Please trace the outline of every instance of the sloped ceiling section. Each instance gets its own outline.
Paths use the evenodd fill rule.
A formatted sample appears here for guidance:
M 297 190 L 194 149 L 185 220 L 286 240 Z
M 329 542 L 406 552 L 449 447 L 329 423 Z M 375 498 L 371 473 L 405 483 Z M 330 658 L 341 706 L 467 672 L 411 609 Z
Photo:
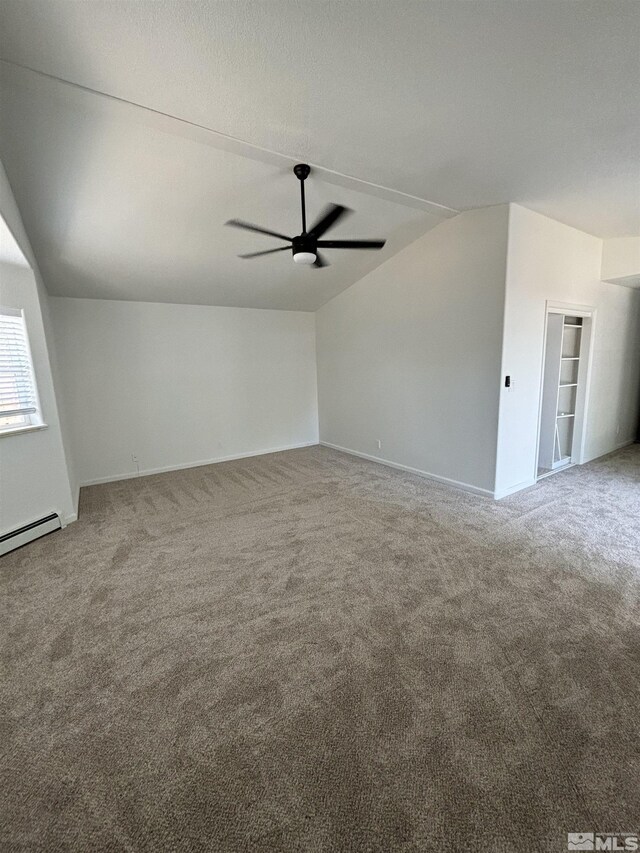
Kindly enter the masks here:
M 14 236 L 8 227 L 4 219 L 0 215 L 0 263 L 4 263 L 22 267 L 30 267 L 27 261 Z
M 0 5 L 0 49 L 3 95 L 0 151 L 49 287 L 56 293 L 314 309 L 453 211 L 513 201 L 605 239 L 640 234 L 640 116 L 637 94 L 640 81 L 640 4 L 635 0 L 584 0 L 580 2 L 492 0 L 474 3 L 445 0 L 308 0 L 216 0 L 197 2 L 178 0 L 5 0 Z M 321 165 L 309 190 L 312 211 L 329 199 L 356 209 L 339 236 L 388 236 L 389 244 L 381 254 L 342 253 L 327 270 L 297 270 L 279 255 L 249 264 L 233 256 L 270 243 L 220 227 L 232 215 L 286 230 L 297 230 L 297 187 L 288 170 L 296 160 Z M 113 97 L 104 99 L 18 69 L 18 64 Z M 341 179 L 336 171 L 371 183 Z
M 640 4 L 635 0 L 562 0 L 455 2 L 448 0 L 310 0 L 296 3 L 289 0 L 152 0 L 4 0 L 0 5 L 0 57 L 174 115 L 254 144 L 460 210 L 514 201 L 602 238 L 640 234 L 639 163 Z
M 388 237 L 387 245 L 382 252 L 324 252 L 332 265 L 321 270 L 296 266 L 288 252 L 253 260 L 238 259 L 237 254 L 283 245 L 272 239 L 223 226 L 225 221 L 236 216 L 293 236 L 301 231 L 299 184 L 291 170 L 294 161 L 221 138 L 204 130 L 3 64 L 0 151 L 50 294 L 68 296 L 313 311 L 454 211 L 413 200 L 390 201 L 403 195 L 369 189 L 359 192 L 360 183 L 315 170 L 306 185 L 309 222 L 331 200 L 355 211 L 331 234 L 336 237 Z

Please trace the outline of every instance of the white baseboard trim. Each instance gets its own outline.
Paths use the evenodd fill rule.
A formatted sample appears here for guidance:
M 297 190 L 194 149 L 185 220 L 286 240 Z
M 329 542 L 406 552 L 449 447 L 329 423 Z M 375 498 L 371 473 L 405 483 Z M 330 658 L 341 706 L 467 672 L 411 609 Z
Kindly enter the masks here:
M 589 462 L 593 461 L 597 459 L 601 459 L 626 447 L 636 443 L 636 438 L 632 438 L 616 444 L 613 448 L 595 456 L 592 456 L 583 460 L 580 464 L 585 464 Z
M 324 441 L 319 441 L 320 445 L 325 447 L 374 462 L 392 468 L 404 471 L 462 490 L 486 497 L 494 498 L 494 493 L 490 490 L 485 489 L 463 482 L 437 475 L 423 470 L 397 463 L 378 457 L 360 452 Z
M 530 487 L 536 485 L 537 481 L 536 479 L 531 479 L 508 487 L 501 489 L 495 491 L 493 495 L 496 501 L 522 490 Z
M 318 445 L 318 440 L 307 442 L 232 455 L 224 456 L 182 464 L 165 466 L 151 469 L 144 469 L 139 472 L 128 472 L 90 480 L 81 483 L 81 487 L 96 485 L 158 474 L 214 464 L 246 458 L 281 452 Z

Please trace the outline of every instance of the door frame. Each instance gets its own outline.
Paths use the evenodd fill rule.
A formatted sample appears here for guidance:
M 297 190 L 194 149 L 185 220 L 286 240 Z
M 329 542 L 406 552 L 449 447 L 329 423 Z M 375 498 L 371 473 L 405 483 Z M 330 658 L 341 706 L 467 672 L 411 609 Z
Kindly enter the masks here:
M 543 343 L 540 380 L 534 475 L 534 482 L 555 472 L 538 475 L 538 465 L 540 449 L 540 441 L 547 339 L 548 314 L 561 314 L 579 317 L 583 319 L 580 348 L 580 356 L 577 381 L 576 408 L 570 465 L 583 464 L 585 455 L 586 429 L 588 417 L 589 404 L 597 310 L 594 306 L 545 300 Z

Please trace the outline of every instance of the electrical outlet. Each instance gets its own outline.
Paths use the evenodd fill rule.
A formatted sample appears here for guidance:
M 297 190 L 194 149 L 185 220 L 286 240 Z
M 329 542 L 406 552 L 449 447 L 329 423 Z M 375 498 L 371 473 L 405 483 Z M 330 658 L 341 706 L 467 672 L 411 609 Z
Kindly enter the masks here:
M 379 438 L 376 443 L 377 445 L 377 449 L 380 450 L 381 450 L 381 441 Z

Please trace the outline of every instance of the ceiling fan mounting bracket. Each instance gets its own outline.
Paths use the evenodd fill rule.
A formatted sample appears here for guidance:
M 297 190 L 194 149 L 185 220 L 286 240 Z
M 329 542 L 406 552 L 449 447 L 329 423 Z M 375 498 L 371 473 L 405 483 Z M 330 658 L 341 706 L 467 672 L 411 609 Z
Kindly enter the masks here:
M 299 180 L 303 181 L 310 175 L 311 167 L 307 164 L 300 163 L 302 164 L 297 164 L 293 167 L 293 171 L 296 176 Z

